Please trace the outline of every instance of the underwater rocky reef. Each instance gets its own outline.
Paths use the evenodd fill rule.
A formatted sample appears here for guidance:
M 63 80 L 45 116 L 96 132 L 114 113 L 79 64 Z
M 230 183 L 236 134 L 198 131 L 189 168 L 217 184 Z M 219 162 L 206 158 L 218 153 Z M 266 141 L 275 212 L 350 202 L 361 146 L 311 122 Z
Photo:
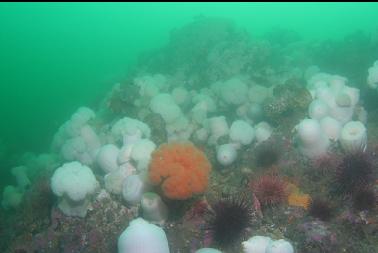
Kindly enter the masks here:
M 96 108 L 80 107 L 57 130 L 48 153 L 25 153 L 11 170 L 15 183 L 2 189 L 0 220 L 0 251 L 12 253 L 94 253 L 220 253 L 308 253 L 333 252 L 375 253 L 378 248 L 378 35 L 356 32 L 339 41 L 306 41 L 293 31 L 273 28 L 262 37 L 255 38 L 228 19 L 202 17 L 172 32 L 169 43 L 165 47 L 143 54 L 127 78 L 114 86 Z

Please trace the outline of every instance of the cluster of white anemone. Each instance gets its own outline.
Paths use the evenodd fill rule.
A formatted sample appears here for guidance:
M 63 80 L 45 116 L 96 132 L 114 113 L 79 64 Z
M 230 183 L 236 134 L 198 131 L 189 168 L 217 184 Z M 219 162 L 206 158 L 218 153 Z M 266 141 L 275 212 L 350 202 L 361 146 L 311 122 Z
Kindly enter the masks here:
M 246 241 L 242 243 L 243 249 L 243 253 L 294 253 L 294 249 L 290 242 L 287 241 L 283 239 L 275 240 L 273 240 L 269 237 L 263 236 L 253 236 Z
M 214 83 L 210 88 L 203 88 L 199 90 L 188 90 L 177 81 L 159 74 L 142 76 L 135 78 L 134 84 L 138 86 L 140 91 L 140 98 L 136 99 L 136 104 L 140 107 L 139 112 L 139 118 L 143 118 L 150 113 L 154 113 L 159 114 L 164 121 L 168 140 L 169 141 L 194 139 L 201 142 L 213 145 L 216 150 L 219 163 L 225 166 L 232 164 L 237 158 L 237 150 L 244 146 L 250 145 L 254 142 L 259 143 L 269 138 L 272 132 L 272 129 L 267 122 L 261 122 L 262 110 L 262 104 L 271 94 L 271 89 L 265 87 L 254 83 L 245 78 L 239 77 L 233 77 L 227 80 Z M 222 115 L 209 116 L 222 108 L 232 108 L 233 112 L 237 119 L 229 126 L 226 116 Z M 226 141 L 219 142 L 220 138 Z
M 14 177 L 16 180 L 17 185 L 8 185 L 3 189 L 2 200 L 1 204 L 3 208 L 8 209 L 16 209 L 22 202 L 23 196 L 26 190 L 30 187 L 31 183 L 30 178 L 29 180 L 28 172 L 29 168 L 25 166 L 18 166 L 11 169 L 11 173 Z
M 299 148 L 302 154 L 310 158 L 315 158 L 326 154 L 332 142 L 339 142 L 343 149 L 348 152 L 363 151 L 366 149 L 367 141 L 367 133 L 365 124 L 367 116 L 366 112 L 359 103 L 359 89 L 347 85 L 347 79 L 340 76 L 323 73 L 317 73 L 308 78 L 308 88 L 313 98 L 313 100 L 309 106 L 309 118 L 302 120 L 295 128 L 299 141 Z
M 95 118 L 95 113 L 90 109 L 86 107 L 80 107 L 71 117 L 71 118 L 62 125 L 54 136 L 53 138 L 52 147 L 53 151 L 59 153 L 65 161 L 79 161 L 84 164 L 89 165 L 93 164 L 97 151 L 100 145 L 100 141 L 96 133 L 89 123 L 93 119 Z
M 248 146 L 255 142 L 259 143 L 268 139 L 272 133 L 272 129 L 267 122 L 261 122 L 255 126 L 253 126 L 246 121 L 242 120 L 235 120 L 229 127 L 225 117 L 223 116 L 218 117 L 214 117 L 209 119 L 206 126 L 208 130 L 211 134 L 208 139 L 208 144 L 216 146 L 217 155 L 217 159 L 220 164 L 224 166 L 227 166 L 233 163 L 237 158 L 237 150 L 244 146 Z M 222 137 L 227 143 L 217 145 L 218 141 Z
M 57 157 L 53 154 L 45 153 L 38 154 L 38 155 L 28 152 L 21 157 L 20 162 L 22 165 L 12 168 L 11 171 L 12 176 L 14 176 L 17 185 L 9 185 L 5 186 L 2 193 L 2 197 L 1 206 L 5 209 L 17 209 L 22 202 L 24 194 L 30 187 L 32 183 L 33 177 L 42 171 L 50 171 L 57 166 Z
M 149 191 L 151 187 L 148 182 L 147 175 L 147 171 L 152 152 L 156 149 L 156 144 L 149 139 L 151 131 L 149 126 L 141 121 L 128 117 L 124 117 L 114 123 L 109 134 L 112 135 L 113 143 L 104 144 L 99 150 L 96 157 L 97 165 L 106 173 L 104 179 L 105 189 L 109 192 L 115 194 L 121 194 L 128 205 L 133 206 L 140 205 L 143 200 L 143 194 Z M 164 207 L 164 203 L 158 203 Z

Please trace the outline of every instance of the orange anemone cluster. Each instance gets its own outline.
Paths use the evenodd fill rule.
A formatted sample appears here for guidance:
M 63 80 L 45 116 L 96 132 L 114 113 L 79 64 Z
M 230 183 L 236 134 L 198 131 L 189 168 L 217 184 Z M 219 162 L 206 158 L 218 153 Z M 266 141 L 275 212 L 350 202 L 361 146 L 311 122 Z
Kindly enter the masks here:
M 168 198 L 181 200 L 190 198 L 194 194 L 198 194 L 203 193 L 206 189 L 208 184 L 209 176 L 211 169 L 211 165 L 204 153 L 189 142 L 184 143 L 180 143 L 169 143 L 163 144 L 156 150 L 152 154 L 152 155 L 149 167 L 149 178 L 152 184 L 161 185 L 164 195 Z

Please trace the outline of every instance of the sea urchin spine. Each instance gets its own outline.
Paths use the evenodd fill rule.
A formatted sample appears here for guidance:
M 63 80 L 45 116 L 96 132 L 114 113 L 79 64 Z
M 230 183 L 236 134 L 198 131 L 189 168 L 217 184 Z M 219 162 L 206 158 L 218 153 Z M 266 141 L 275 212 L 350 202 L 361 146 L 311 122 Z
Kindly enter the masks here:
M 345 156 L 341 162 L 337 169 L 336 177 L 338 192 L 349 195 L 359 191 L 370 185 L 374 180 L 373 171 L 374 173 L 374 167 L 372 162 L 369 156 L 363 153 L 353 153 Z
M 255 181 L 252 182 L 251 185 L 252 190 L 257 197 L 260 202 L 264 206 L 271 206 L 280 204 L 284 202 L 287 198 L 286 183 L 278 176 L 270 174 L 262 176 Z
M 222 199 L 213 205 L 212 206 L 212 212 L 209 213 L 208 225 L 207 226 L 212 235 L 213 241 L 220 246 L 227 247 L 235 243 L 238 239 L 242 237 L 247 228 L 251 226 L 253 210 L 250 201 L 243 195 L 241 196 L 232 196 Z
M 378 202 L 378 199 L 376 193 L 373 189 L 367 188 L 363 189 L 362 189 L 355 193 L 353 197 L 353 206 L 356 210 L 360 211 L 373 209 L 377 206 Z
M 332 216 L 333 211 L 331 205 L 327 200 L 319 198 L 315 198 L 311 201 L 309 209 L 309 214 L 314 217 L 319 219 L 325 221 L 329 220 Z

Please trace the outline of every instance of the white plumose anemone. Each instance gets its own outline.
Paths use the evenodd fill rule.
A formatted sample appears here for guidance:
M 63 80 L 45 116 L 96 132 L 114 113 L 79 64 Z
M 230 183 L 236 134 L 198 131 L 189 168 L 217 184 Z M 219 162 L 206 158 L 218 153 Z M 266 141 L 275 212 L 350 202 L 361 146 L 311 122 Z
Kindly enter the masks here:
M 54 194 L 59 197 L 59 202 L 58 207 L 63 213 L 69 216 L 85 217 L 87 212 L 91 197 L 99 186 L 99 184 L 90 168 L 78 162 L 69 162 L 58 168 L 54 173 L 51 179 L 51 188 Z
M 328 148 L 330 143 L 328 137 L 324 134 L 318 121 L 313 119 L 303 119 L 296 127 L 297 132 L 300 142 L 299 148 L 302 154 L 309 158 L 315 158 L 326 154 Z
M 118 253 L 170 253 L 169 249 L 168 242 L 166 235 L 163 229 L 153 224 L 148 223 L 148 222 L 141 218 L 138 218 L 131 221 L 129 225 L 122 233 L 118 239 Z
M 11 185 L 7 185 L 3 190 L 1 206 L 6 209 L 16 208 L 21 204 L 23 196 L 23 194 L 21 190 Z
M 237 153 L 236 149 L 235 144 L 222 144 L 224 145 L 220 145 L 217 149 L 217 159 L 220 164 L 224 166 L 226 166 L 230 165 L 235 161 L 237 157 Z
M 188 91 L 183 87 L 177 87 L 173 89 L 171 94 L 177 105 L 186 105 L 190 100 L 190 95 Z
M 118 120 L 112 127 L 111 132 L 115 142 L 122 142 L 124 146 L 125 145 L 133 144 L 134 143 L 143 137 L 145 138 L 149 138 L 150 136 L 151 131 L 148 125 L 136 119 L 125 117 L 123 118 Z
M 96 152 L 100 145 L 100 141 L 98 137 L 93 128 L 88 125 L 89 121 L 95 118 L 95 113 L 90 109 L 85 107 L 81 107 L 71 116 L 72 117 L 61 126 L 60 126 L 56 134 L 54 135 L 52 143 L 52 149 L 60 154 L 64 160 L 69 161 L 79 161 L 87 165 L 91 165 L 94 161 L 95 156 Z
M 167 207 L 158 194 L 151 192 L 147 192 L 142 195 L 141 204 L 143 214 L 143 218 L 151 222 L 159 224 L 164 224 L 168 216 L 168 209 Z
M 294 249 L 290 242 L 287 241 L 283 239 L 276 240 L 272 240 L 270 237 L 262 236 L 253 236 L 246 241 L 242 243 L 243 249 L 243 253 L 294 253 Z
M 196 130 L 194 134 L 194 137 L 198 140 L 202 142 L 206 142 L 206 141 L 208 138 L 208 134 L 209 134 L 207 130 L 205 129 L 207 128 L 201 128 L 197 130 Z
M 345 151 L 350 152 L 365 151 L 367 146 L 367 132 L 366 128 L 362 122 L 358 121 L 352 121 L 350 122 L 349 122 L 345 125 L 344 126 L 341 131 L 340 142 L 342 147 Z
M 142 139 L 137 142 L 134 145 L 131 152 L 131 158 L 135 161 L 137 165 L 137 169 L 140 171 L 144 171 L 147 170 L 151 155 L 151 153 L 155 150 L 156 146 L 151 140 L 147 139 Z
M 153 97 L 150 103 L 150 108 L 153 112 L 161 115 L 164 120 L 167 124 L 173 123 L 176 119 L 180 117 L 182 114 L 180 107 L 176 104 L 175 100 L 172 96 L 171 94 L 165 93 L 160 93 Z
M 272 240 L 270 237 L 262 236 L 254 236 L 245 241 L 242 243 L 243 249 L 243 253 L 265 253 L 267 248 L 269 247 L 272 242 Z
M 266 252 L 267 253 L 294 253 L 294 249 L 290 242 L 287 241 L 283 239 L 278 240 L 274 241 L 267 247 Z
M 109 144 L 102 146 L 97 153 L 96 160 L 98 165 L 105 173 L 109 173 L 118 169 L 118 164 L 117 159 L 120 151 L 117 146 L 116 146 L 112 144 Z
M 328 114 L 329 109 L 327 104 L 321 100 L 319 99 L 314 99 L 309 106 L 309 115 L 311 118 L 319 120 L 327 116 Z
M 128 176 L 130 176 L 136 172 L 136 170 L 132 164 L 130 163 L 127 163 L 120 165 L 118 169 L 110 172 L 111 173 L 106 174 L 104 178 L 104 185 L 106 190 L 110 193 L 117 194 L 121 194 L 122 192 L 124 182 Z
M 341 132 L 342 126 L 342 124 L 338 121 L 335 119 L 331 117 L 326 117 L 322 119 L 321 118 L 320 123 L 321 127 L 323 131 L 328 137 L 330 140 L 337 141 L 339 138 Z
M 309 114 L 311 118 L 319 120 L 327 116 L 329 116 L 344 124 L 352 120 L 356 108 L 360 99 L 360 90 L 356 88 L 347 85 L 347 78 L 336 75 L 329 75 L 324 73 L 320 73 L 313 76 L 308 82 L 308 88 L 314 99 L 309 107 Z
M 210 132 L 210 136 L 208 140 L 209 144 L 212 145 L 216 144 L 218 139 L 223 136 L 229 134 L 229 127 L 226 120 L 225 116 L 219 116 L 217 117 L 213 117 L 209 119 L 208 118 L 207 124 L 208 122 L 208 127 Z
M 373 65 L 373 66 L 368 69 L 368 73 L 367 82 L 369 87 L 374 89 L 378 88 L 378 61 L 376 61 Z
M 15 176 L 18 188 L 24 190 L 25 190 L 31 185 L 31 181 L 29 179 L 27 174 L 28 168 L 25 166 L 19 166 L 11 169 L 11 172 L 13 176 Z
M 125 179 L 123 184 L 122 195 L 127 204 L 132 205 L 136 205 L 140 203 L 142 196 L 144 192 L 148 191 L 149 187 L 147 183 L 144 175 L 130 175 Z
M 232 105 L 240 105 L 244 103 L 247 99 L 248 91 L 248 87 L 243 81 L 236 77 L 234 77 L 230 79 L 221 84 L 219 88 L 221 97 L 225 103 Z
M 253 86 L 249 88 L 248 95 L 249 101 L 253 103 L 255 103 L 262 104 L 266 98 L 268 98 L 270 94 L 270 90 L 267 87 L 259 85 L 253 85 Z
M 235 143 L 239 143 L 243 145 L 246 145 L 251 144 L 255 137 L 255 131 L 253 127 L 249 124 L 246 122 L 242 120 L 237 120 L 232 123 L 232 124 L 230 128 L 230 132 L 229 134 L 231 141 Z
M 210 248 L 203 248 L 198 250 L 194 253 L 222 253 L 222 252 L 216 249 Z
M 259 122 L 255 127 L 255 131 L 256 139 L 258 143 L 265 141 L 270 138 L 271 135 L 273 131 L 271 126 L 266 122 Z

